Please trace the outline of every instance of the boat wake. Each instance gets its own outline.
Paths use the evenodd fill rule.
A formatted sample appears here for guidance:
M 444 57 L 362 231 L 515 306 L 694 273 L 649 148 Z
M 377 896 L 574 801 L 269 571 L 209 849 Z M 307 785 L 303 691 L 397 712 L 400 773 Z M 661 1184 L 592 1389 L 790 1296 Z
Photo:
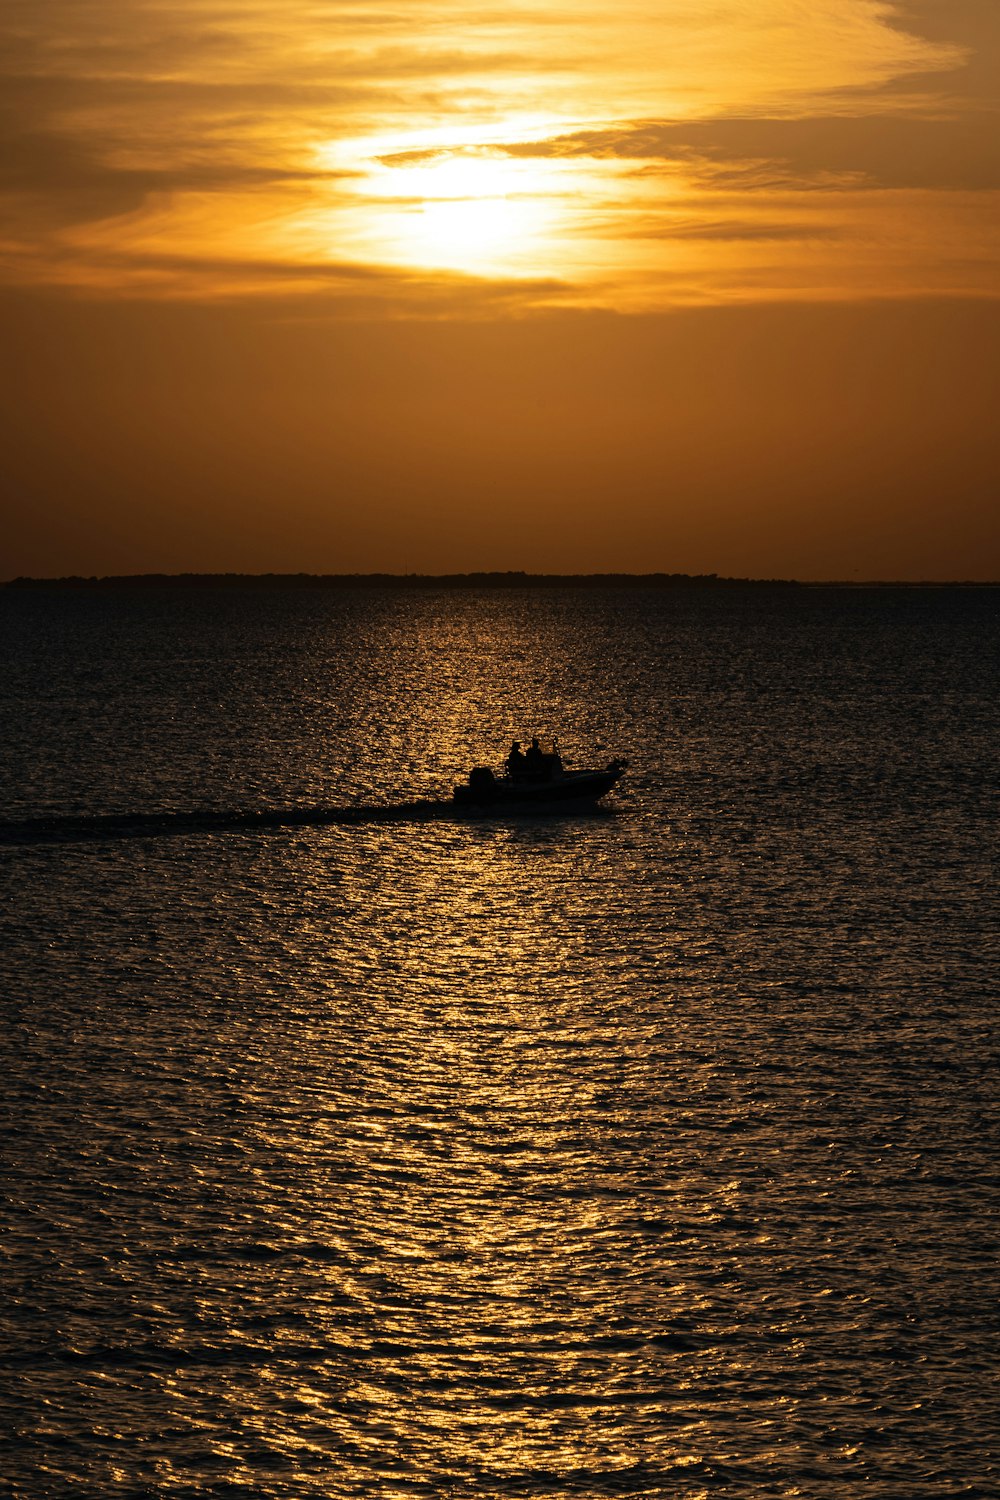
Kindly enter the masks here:
M 425 799 L 389 805 L 374 804 L 336 807 L 295 807 L 280 809 L 197 809 L 173 812 L 53 816 L 0 821 L 0 845 L 38 845 L 235 832 L 255 832 L 300 827 L 348 826 L 480 820 L 502 815 L 499 808 L 461 806 L 452 801 Z M 609 810 L 591 806 L 554 805 L 550 807 L 537 806 L 523 809 L 530 816 L 612 815 Z

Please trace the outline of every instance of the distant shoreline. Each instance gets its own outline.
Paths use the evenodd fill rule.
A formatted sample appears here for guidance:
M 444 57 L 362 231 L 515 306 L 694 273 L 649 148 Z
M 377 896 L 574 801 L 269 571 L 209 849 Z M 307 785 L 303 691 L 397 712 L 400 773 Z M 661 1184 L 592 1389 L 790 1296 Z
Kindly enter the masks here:
M 720 576 L 716 574 L 644 573 L 547 574 L 510 571 L 439 574 L 352 573 L 348 574 L 278 573 L 247 574 L 239 573 L 155 573 L 97 576 L 74 575 L 45 578 L 19 576 L 0 585 L 9 589 L 229 588 L 262 588 L 338 589 L 366 587 L 409 589 L 630 588 L 899 588 L 903 589 L 1000 588 L 1000 581 L 948 580 L 811 580 Z

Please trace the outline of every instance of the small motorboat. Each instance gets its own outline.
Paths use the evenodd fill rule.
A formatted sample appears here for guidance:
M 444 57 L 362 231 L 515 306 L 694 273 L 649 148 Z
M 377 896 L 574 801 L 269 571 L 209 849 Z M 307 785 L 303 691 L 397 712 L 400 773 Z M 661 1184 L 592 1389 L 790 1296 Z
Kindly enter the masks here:
M 556 754 L 544 757 L 549 764 L 540 773 L 497 776 L 490 767 L 478 766 L 472 769 L 466 782 L 454 788 L 453 800 L 456 805 L 481 808 L 550 806 L 554 804 L 573 804 L 580 806 L 596 803 L 619 781 L 627 766 L 625 760 L 613 760 L 603 769 L 565 770 Z

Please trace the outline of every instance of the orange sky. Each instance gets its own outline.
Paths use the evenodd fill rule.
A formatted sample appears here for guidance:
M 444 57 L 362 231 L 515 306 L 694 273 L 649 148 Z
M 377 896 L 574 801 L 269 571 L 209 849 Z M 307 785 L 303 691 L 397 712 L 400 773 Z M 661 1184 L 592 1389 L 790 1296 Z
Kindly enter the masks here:
M 551 571 L 652 570 L 828 577 L 1000 578 L 997 405 L 1000 388 L 1000 6 L 993 0 L 674 0 L 619 5 L 360 0 L 264 6 L 260 0 L 6 0 L 0 25 L 0 278 L 5 349 L 0 438 L 7 524 L 0 539 L 0 576 L 152 570 L 441 571 L 504 567 Z

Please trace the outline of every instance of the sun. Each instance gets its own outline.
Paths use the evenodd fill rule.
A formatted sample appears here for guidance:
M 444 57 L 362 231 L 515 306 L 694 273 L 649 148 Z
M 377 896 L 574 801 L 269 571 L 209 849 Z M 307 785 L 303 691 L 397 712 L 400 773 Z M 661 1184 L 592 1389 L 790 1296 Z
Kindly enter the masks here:
M 555 163 L 510 157 L 502 147 L 490 142 L 397 140 L 391 146 L 367 153 L 359 184 L 359 226 L 368 254 L 386 263 L 484 276 L 537 276 L 551 265 L 567 187 Z
M 410 264 L 471 273 L 495 274 L 526 269 L 537 261 L 541 240 L 554 217 L 549 185 L 532 164 L 517 162 L 483 152 L 471 154 L 433 156 L 423 163 L 389 168 L 379 185 L 383 193 L 396 197 L 399 213 L 391 216 L 401 256 Z
M 461 271 L 499 272 L 516 269 L 532 259 L 546 218 L 537 204 L 517 197 L 483 195 L 456 199 L 427 198 L 410 214 L 405 237 L 407 258 L 416 263 Z

